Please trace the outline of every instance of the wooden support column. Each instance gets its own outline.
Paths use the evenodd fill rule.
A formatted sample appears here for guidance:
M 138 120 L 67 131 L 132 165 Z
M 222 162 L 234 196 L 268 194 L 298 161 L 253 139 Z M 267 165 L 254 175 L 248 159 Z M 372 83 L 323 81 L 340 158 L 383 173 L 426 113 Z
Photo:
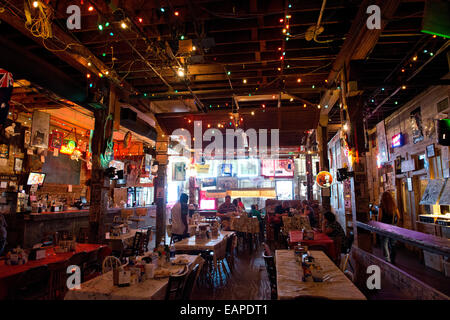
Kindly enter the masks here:
M 92 155 L 92 168 L 90 188 L 90 204 L 89 227 L 89 243 L 102 243 L 104 239 L 104 216 L 106 212 L 109 188 L 109 179 L 104 179 L 104 170 L 101 165 L 100 160 L 100 156 L 103 152 L 105 143 L 105 123 L 107 115 L 107 110 L 103 109 L 96 109 L 94 112 L 95 119 L 94 132 L 91 145 Z
M 156 161 L 158 161 L 158 172 L 155 185 L 156 189 L 156 234 L 155 245 L 159 245 L 161 242 L 165 241 L 166 227 L 166 201 L 167 171 L 168 157 L 167 153 L 168 145 L 168 139 L 162 131 L 157 127 L 158 135 L 156 145 L 156 149 L 157 153 L 156 157 Z
M 320 171 L 329 171 L 328 148 L 327 149 L 328 137 L 328 130 L 327 126 L 328 122 L 328 115 L 321 115 L 319 122 L 319 125 L 316 131 L 316 134 L 318 145 L 320 161 Z M 326 189 L 323 189 L 321 197 L 322 203 L 322 208 L 327 211 L 331 210 L 330 200 L 331 196 L 331 192 L 330 188 Z
M 349 171 L 354 171 L 354 177 L 350 177 L 352 212 L 352 217 L 353 231 L 355 238 L 355 245 L 371 253 L 371 240 L 370 232 L 357 228 L 356 220 L 366 223 L 369 219 L 368 206 L 369 202 L 368 181 L 365 159 L 365 152 L 363 118 L 363 113 L 362 100 L 360 96 L 354 96 L 347 99 L 347 106 L 349 121 L 348 137 L 349 151 L 351 155 L 351 162 L 349 166 Z
M 310 154 L 306 154 L 306 163 L 307 183 L 307 200 L 313 200 L 313 184 L 312 165 L 312 155 Z

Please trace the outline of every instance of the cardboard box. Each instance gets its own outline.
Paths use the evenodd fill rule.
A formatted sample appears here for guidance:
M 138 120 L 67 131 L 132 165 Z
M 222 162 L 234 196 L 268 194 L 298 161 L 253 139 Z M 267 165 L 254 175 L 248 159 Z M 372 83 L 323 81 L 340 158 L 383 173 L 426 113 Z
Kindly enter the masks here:
M 436 270 L 440 272 L 443 272 L 443 259 L 441 255 L 436 254 L 425 251 L 423 251 L 424 255 L 424 259 L 425 263 L 426 266 Z

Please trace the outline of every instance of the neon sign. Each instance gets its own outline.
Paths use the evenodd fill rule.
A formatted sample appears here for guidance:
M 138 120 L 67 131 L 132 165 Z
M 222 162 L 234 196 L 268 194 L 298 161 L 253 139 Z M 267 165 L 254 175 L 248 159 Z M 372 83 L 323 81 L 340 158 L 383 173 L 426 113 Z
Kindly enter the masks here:
M 392 137 L 392 148 L 395 148 L 400 147 L 404 145 L 404 135 L 402 133 L 398 133 Z
M 76 142 L 72 140 L 64 140 L 64 144 L 62 144 L 60 149 L 60 153 L 71 155 L 75 151 L 76 147 Z

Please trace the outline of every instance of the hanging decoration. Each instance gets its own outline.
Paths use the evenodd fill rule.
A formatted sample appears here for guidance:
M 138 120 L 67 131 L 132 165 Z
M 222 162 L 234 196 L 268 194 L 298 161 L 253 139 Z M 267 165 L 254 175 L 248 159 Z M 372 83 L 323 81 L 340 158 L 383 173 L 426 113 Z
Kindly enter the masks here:
M 63 154 L 72 155 L 74 152 L 77 146 L 76 142 L 73 140 L 69 139 L 65 139 L 63 143 L 60 148 L 60 150 L 59 152 Z
M 0 69 L 0 125 L 4 124 L 8 116 L 9 110 L 9 103 L 13 89 L 13 77 L 11 73 L 1 68 Z
M 107 139 L 106 146 L 104 153 L 100 155 L 100 161 L 102 168 L 106 169 L 109 168 L 109 162 L 114 159 L 114 149 L 113 134 L 113 130 L 111 130 L 111 134 L 109 138 Z M 106 134 L 107 126 L 110 121 L 111 123 L 111 129 L 113 126 L 113 118 L 112 114 L 109 114 L 105 122 L 105 126 L 104 130 L 106 136 Z

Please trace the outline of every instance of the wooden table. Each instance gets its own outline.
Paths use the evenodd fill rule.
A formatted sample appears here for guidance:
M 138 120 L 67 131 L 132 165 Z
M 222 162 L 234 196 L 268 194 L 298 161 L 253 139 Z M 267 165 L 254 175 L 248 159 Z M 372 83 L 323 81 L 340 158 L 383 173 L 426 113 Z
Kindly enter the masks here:
M 276 250 L 275 254 L 275 258 L 277 274 L 277 291 L 279 300 L 290 299 L 301 296 L 313 296 L 336 300 L 366 300 L 365 296 L 357 288 L 331 260 L 321 251 L 310 251 L 310 254 L 314 257 L 316 262 L 322 267 L 324 275 L 329 275 L 331 279 L 323 282 L 302 282 L 303 271 L 301 265 L 296 261 L 294 251 L 292 250 Z
M 217 264 L 215 251 L 220 244 L 224 241 L 227 241 L 227 238 L 235 233 L 232 231 L 220 231 L 218 237 L 214 238 L 199 240 L 196 241 L 196 237 L 192 236 L 175 243 L 175 249 L 181 251 L 205 251 L 209 250 L 214 252 L 213 258 L 215 267 L 217 267 Z
M 164 300 L 166 289 L 169 279 L 168 277 L 159 279 L 149 279 L 134 285 L 126 287 L 113 286 L 113 275 L 112 271 L 107 272 L 107 273 L 81 284 L 81 289 L 68 291 L 64 299 L 67 300 Z M 188 268 L 191 269 L 197 263 L 202 263 L 202 259 L 200 256 L 190 255 L 188 257 L 189 261 Z
M 76 247 L 74 252 L 60 253 L 55 253 L 54 247 L 50 247 L 46 249 L 46 257 L 42 259 L 29 261 L 25 264 L 21 265 L 6 265 L 4 260 L 0 260 L 0 300 L 7 295 L 7 289 L 18 275 L 32 268 L 36 267 L 65 261 L 71 258 L 75 254 L 81 252 L 91 252 L 100 248 L 105 246 L 104 245 L 94 244 L 87 244 L 77 243 Z
M 314 240 L 303 240 L 303 232 L 299 230 L 294 230 L 289 232 L 289 244 L 291 249 L 298 243 L 308 246 L 323 246 L 326 250 L 326 254 L 334 260 L 337 256 L 334 241 L 329 237 L 325 234 L 320 232 L 314 231 Z
M 428 234 L 411 230 L 380 222 L 374 221 L 369 221 L 367 224 L 362 222 L 356 221 L 357 226 L 373 232 L 375 232 L 383 236 L 391 238 L 420 248 L 433 253 L 450 257 L 450 239 L 443 238 Z

